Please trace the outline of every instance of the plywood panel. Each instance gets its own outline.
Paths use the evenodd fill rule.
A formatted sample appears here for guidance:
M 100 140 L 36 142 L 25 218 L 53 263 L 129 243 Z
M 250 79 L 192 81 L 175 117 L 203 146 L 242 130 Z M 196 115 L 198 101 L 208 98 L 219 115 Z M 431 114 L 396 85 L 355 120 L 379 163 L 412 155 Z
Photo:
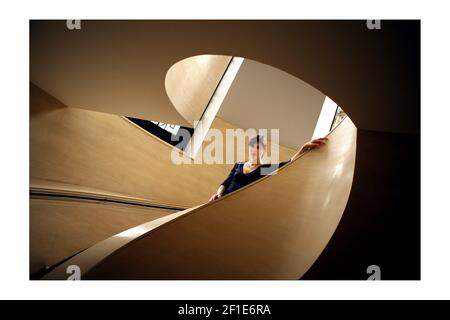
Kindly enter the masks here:
M 179 61 L 168 70 L 165 80 L 165 86 L 168 97 L 177 111 L 194 127 L 194 121 L 199 121 L 224 73 L 231 59 L 231 56 L 211 55 L 200 55 Z
M 51 198 L 30 198 L 30 274 L 46 266 L 50 266 L 119 232 L 152 220 L 165 216 L 174 212 L 170 210 L 121 205 L 107 203 L 55 199 Z

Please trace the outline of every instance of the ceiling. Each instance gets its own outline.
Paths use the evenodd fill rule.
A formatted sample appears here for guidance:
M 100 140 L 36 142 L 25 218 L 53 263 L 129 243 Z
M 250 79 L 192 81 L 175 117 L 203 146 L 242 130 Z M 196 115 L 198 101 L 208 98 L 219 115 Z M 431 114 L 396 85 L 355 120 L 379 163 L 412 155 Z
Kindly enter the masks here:
M 172 65 L 187 57 L 204 54 L 215 54 L 245 57 L 283 70 L 313 86 L 328 96 L 344 109 L 359 129 L 394 132 L 418 133 L 420 126 L 420 42 L 416 40 L 420 35 L 420 25 L 413 21 L 388 22 L 384 20 L 382 30 L 367 30 L 365 21 L 322 21 L 200 20 L 100 21 L 82 20 L 80 30 L 67 30 L 65 21 L 30 21 L 30 80 L 37 85 L 69 106 L 183 125 L 190 125 L 177 111 L 168 98 L 164 84 L 166 74 Z M 279 111 L 283 111 L 284 106 L 279 106 Z

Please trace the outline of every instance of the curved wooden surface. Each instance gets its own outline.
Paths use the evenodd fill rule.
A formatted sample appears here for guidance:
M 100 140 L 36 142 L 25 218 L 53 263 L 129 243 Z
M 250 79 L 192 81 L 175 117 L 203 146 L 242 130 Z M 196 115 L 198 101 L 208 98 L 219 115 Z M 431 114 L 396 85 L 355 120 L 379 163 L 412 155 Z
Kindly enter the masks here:
M 99 243 L 72 258 L 47 275 L 44 279 L 67 279 L 66 268 L 70 265 L 80 266 L 83 279 L 299 279 L 311 266 L 323 250 L 333 234 L 343 214 L 351 189 L 355 163 L 356 139 L 356 127 L 347 117 L 329 136 L 329 143 L 324 147 L 307 153 L 295 161 L 281 168 L 278 173 L 264 178 L 216 201 L 182 211 L 128 230 Z
M 177 62 L 168 70 L 165 79 L 165 88 L 169 99 L 178 112 L 191 126 L 195 125 L 194 121 L 199 121 L 229 64 L 232 57 L 219 55 L 197 55 L 199 56 L 190 57 Z
M 30 274 L 33 278 L 36 273 L 49 269 L 63 260 L 91 246 L 120 232 L 141 224 L 170 214 L 185 209 L 170 204 L 109 191 L 46 180 L 30 178 Z
M 30 196 L 36 196 L 68 198 L 83 200 L 101 201 L 113 203 L 165 209 L 172 210 L 183 210 L 187 207 L 181 207 L 176 204 L 168 203 L 146 198 L 132 196 L 127 194 L 105 190 L 84 186 L 70 184 L 40 179 L 30 178 Z
M 131 204 L 118 203 L 99 200 L 84 200 L 71 198 L 66 195 L 62 197 L 58 195 L 36 195 L 32 194 L 29 201 L 30 217 L 30 236 L 29 240 L 30 250 L 29 268 L 31 278 L 39 278 L 38 274 L 45 271 L 67 258 L 98 243 L 120 232 L 153 220 L 172 214 L 175 210 Z
M 122 117 L 114 115 L 67 107 L 39 88 L 30 84 L 30 159 L 30 182 L 41 181 L 40 186 L 46 187 L 53 181 L 52 185 L 59 183 L 63 189 L 75 189 L 84 192 L 126 196 L 166 204 L 172 207 L 189 208 L 204 202 L 217 190 L 217 184 L 224 180 L 230 171 L 232 164 L 197 165 L 185 164 L 176 164 L 171 161 L 172 146 L 156 137 Z M 227 129 L 238 129 L 238 127 L 217 117 L 213 123 L 212 128 L 219 130 L 225 135 Z M 238 160 L 236 156 L 242 150 L 237 148 L 228 150 L 224 147 L 222 152 L 226 159 Z M 280 145 L 280 159 L 289 158 L 294 154 L 295 150 Z M 205 140 L 203 148 L 207 147 L 211 142 Z

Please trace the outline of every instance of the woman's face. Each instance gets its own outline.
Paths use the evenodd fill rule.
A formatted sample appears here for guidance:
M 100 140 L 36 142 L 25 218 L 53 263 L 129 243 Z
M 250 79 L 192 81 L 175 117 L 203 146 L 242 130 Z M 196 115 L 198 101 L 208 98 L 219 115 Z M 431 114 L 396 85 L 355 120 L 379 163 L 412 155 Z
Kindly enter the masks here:
M 253 159 L 257 159 L 263 156 L 264 152 L 264 147 L 262 144 L 258 143 L 254 144 L 256 145 L 250 146 L 250 155 L 252 158 Z

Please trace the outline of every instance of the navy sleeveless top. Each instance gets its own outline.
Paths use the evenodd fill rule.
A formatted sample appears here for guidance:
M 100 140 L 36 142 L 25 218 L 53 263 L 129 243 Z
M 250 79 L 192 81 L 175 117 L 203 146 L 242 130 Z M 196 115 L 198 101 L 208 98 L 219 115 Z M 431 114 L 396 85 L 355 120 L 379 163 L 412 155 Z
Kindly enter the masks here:
M 290 162 L 290 161 L 281 162 L 278 164 L 262 164 L 256 169 L 246 174 L 243 172 L 244 162 L 237 162 L 232 169 L 228 176 L 223 182 L 222 184 L 225 188 L 223 195 L 230 193 L 263 177 L 271 173 L 280 167 L 281 167 Z

